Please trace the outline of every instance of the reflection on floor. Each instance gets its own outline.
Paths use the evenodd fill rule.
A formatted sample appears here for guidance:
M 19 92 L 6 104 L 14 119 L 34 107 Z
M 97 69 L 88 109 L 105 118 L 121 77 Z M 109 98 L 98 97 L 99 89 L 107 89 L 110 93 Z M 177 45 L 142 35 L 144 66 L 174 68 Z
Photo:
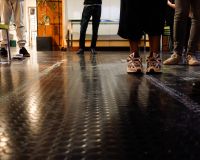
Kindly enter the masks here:
M 72 52 L 40 52 L 32 51 L 31 56 L 23 61 L 14 61 L 10 64 L 1 64 L 0 69 L 0 155 L 1 160 L 104 160 L 173 160 L 200 160 L 200 67 L 190 67 L 185 65 L 163 66 L 163 73 L 155 75 L 131 75 L 126 73 L 126 60 L 127 52 L 100 52 L 96 55 L 92 55 L 87 51 L 84 56 L 79 56 Z M 142 53 L 144 63 L 147 55 Z M 164 60 L 167 54 L 163 54 Z

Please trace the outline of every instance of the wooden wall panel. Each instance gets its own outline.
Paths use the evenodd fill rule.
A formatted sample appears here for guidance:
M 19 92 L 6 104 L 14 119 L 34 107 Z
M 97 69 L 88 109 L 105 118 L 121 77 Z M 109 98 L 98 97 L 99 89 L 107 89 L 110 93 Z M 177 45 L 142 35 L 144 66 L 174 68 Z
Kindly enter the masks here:
M 53 50 L 60 50 L 60 49 L 63 45 L 63 39 L 62 34 L 63 36 L 62 25 L 62 0 L 37 0 L 37 14 L 38 26 L 37 24 L 38 29 L 38 33 L 37 33 L 39 37 L 52 37 L 52 46 Z

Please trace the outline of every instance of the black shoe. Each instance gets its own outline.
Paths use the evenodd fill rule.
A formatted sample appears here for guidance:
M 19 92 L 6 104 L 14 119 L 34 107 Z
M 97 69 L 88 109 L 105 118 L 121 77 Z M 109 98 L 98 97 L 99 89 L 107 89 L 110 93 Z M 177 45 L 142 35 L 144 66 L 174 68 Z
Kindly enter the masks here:
M 0 55 L 3 57 L 8 57 L 8 53 L 6 49 L 5 48 L 1 48 L 0 51 Z
M 19 54 L 23 54 L 23 57 L 30 57 L 30 55 L 26 49 L 27 48 L 22 47 L 19 51 Z
M 97 53 L 94 48 L 91 48 L 90 50 L 92 54 L 97 54 Z
M 77 54 L 84 54 L 84 49 L 79 49 L 77 52 Z

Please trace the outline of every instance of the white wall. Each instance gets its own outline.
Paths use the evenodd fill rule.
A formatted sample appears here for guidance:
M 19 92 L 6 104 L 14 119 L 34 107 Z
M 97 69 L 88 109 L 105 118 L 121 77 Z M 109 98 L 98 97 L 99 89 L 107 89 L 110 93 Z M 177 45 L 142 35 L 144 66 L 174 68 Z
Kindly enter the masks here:
M 101 19 L 116 20 L 120 19 L 119 18 L 120 6 L 120 0 L 102 0 L 102 12 Z M 71 19 L 81 19 L 81 15 L 83 8 L 83 0 L 66 0 L 67 2 L 67 8 L 68 18 Z
M 36 7 L 36 0 L 25 0 L 24 3 L 24 23 L 26 27 L 26 31 L 27 43 L 26 45 L 31 45 L 30 42 L 30 38 L 29 40 L 30 34 L 30 23 L 29 25 L 30 21 L 29 12 L 28 14 L 29 10 L 28 11 L 29 7 Z M 35 45 L 35 42 L 34 43 Z
M 120 0 L 101 0 L 103 1 L 102 6 L 102 12 L 101 19 L 117 20 L 119 20 L 120 6 Z

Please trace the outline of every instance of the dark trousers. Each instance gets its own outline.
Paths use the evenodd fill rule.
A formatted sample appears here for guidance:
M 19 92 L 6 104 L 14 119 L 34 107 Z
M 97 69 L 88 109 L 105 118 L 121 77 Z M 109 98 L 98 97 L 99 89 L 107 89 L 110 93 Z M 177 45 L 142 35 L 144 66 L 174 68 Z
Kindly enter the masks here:
M 92 17 L 92 33 L 91 48 L 95 48 L 96 47 L 96 43 L 98 35 L 98 30 L 100 21 L 101 13 L 101 5 L 93 5 L 91 6 L 84 6 L 83 12 L 82 15 L 81 23 L 80 34 L 80 38 L 79 42 L 80 48 L 84 49 L 85 47 L 85 40 L 86 32 L 90 18 Z
M 192 15 L 191 22 L 191 26 L 188 43 L 187 48 L 189 54 L 193 54 L 197 51 L 198 47 L 198 43 L 200 38 L 200 11 L 199 7 L 200 5 L 200 1 L 198 0 L 176 0 L 175 3 L 176 7 L 175 11 L 174 24 L 174 51 L 179 54 L 182 54 L 185 43 L 187 26 L 187 20 L 190 10 L 190 6 L 191 8 Z

